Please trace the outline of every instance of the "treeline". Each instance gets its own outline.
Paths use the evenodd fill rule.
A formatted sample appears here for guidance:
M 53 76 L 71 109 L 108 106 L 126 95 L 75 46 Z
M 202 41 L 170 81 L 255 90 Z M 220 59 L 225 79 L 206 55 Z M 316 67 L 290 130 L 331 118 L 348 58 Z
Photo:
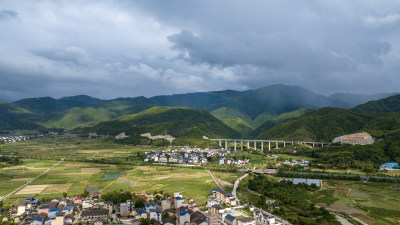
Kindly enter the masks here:
M 0 156 L 0 166 L 2 167 L 12 165 L 12 166 L 14 165 L 18 165 L 22 164 L 22 160 L 21 162 L 18 157 L 14 157 Z
M 142 137 L 142 136 L 136 134 L 123 139 L 113 139 L 115 143 L 121 144 L 138 145 L 148 145 L 157 147 L 178 146 L 187 146 L 205 148 L 220 148 L 219 144 L 215 141 L 211 141 L 206 139 L 201 138 L 187 137 L 183 137 L 177 138 L 172 141 L 172 143 L 169 141 L 165 139 L 160 139 L 152 140 L 146 137 Z
M 300 184 L 295 185 L 290 181 L 286 181 L 284 180 L 279 182 L 265 175 L 260 175 L 256 176 L 251 176 L 248 183 L 248 188 L 253 191 L 260 193 L 262 196 L 260 201 L 255 202 L 256 206 L 264 209 L 265 210 L 269 210 L 266 200 L 266 197 L 277 200 L 273 203 L 274 213 L 286 219 L 293 224 L 309 224 L 314 225 L 329 224 L 340 224 L 330 212 L 323 208 L 316 208 L 310 199 L 312 199 L 312 192 L 317 191 L 318 187 L 314 185 Z

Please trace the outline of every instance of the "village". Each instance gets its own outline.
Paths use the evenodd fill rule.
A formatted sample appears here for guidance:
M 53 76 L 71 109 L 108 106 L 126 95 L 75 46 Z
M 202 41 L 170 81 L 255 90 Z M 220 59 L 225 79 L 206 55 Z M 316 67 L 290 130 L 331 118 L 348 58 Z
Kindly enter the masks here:
M 199 165 L 203 165 L 208 164 L 210 159 L 214 158 L 218 158 L 218 165 L 234 165 L 239 166 L 250 165 L 250 159 L 238 159 L 238 160 L 227 157 L 232 151 L 225 149 L 208 149 L 184 147 L 172 150 L 154 150 L 150 152 L 145 152 L 144 162 L 174 163 L 182 164 Z
M 15 223 L 35 225 L 91 224 L 97 225 L 110 224 L 150 224 L 157 225 L 161 224 L 170 225 L 215 225 L 219 224 L 240 225 L 255 225 L 256 223 L 267 224 L 280 224 L 272 214 L 257 209 L 253 206 L 240 206 L 238 201 L 235 196 L 221 189 L 213 189 L 207 201 L 206 207 L 204 213 L 192 199 L 185 199 L 182 193 L 177 191 L 173 192 L 173 197 L 168 194 L 161 191 L 153 194 L 147 193 L 134 194 L 131 199 L 117 203 L 107 200 L 103 200 L 100 192 L 89 193 L 85 198 L 80 195 L 57 197 L 42 202 L 31 196 L 26 197 L 25 201 L 19 202 L 18 207 L 10 209 L 7 216 L 3 217 L 2 222 L 13 220 Z M 253 216 L 252 218 L 243 212 L 242 208 L 246 208 Z
M 29 140 L 29 137 L 27 136 L 0 136 L 0 142 L 9 143 L 13 143 L 23 141 Z

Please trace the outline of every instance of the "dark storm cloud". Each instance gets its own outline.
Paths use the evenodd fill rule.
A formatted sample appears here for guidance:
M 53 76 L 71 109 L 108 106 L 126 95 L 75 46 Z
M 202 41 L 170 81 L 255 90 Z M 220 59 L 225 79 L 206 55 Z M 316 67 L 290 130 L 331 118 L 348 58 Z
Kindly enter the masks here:
M 315 1 L 267 1 L 263 0 L 247 1 L 176 1 L 93 1 L 68 0 L 56 1 L 19 1 L 5 0 L 0 2 L 0 28 L 2 32 L 0 47 L 0 80 L 0 99 L 16 99 L 25 97 L 48 96 L 60 97 L 65 95 L 86 94 L 104 98 L 124 96 L 153 95 L 212 90 L 254 88 L 275 83 L 283 83 L 302 86 L 324 94 L 340 91 L 369 93 L 374 92 L 398 92 L 400 49 L 400 1 L 361 0 Z M 14 20 L 19 23 L 6 22 Z
M 0 21 L 15 20 L 19 19 L 18 18 L 18 13 L 15 12 L 11 10 L 0 10 Z

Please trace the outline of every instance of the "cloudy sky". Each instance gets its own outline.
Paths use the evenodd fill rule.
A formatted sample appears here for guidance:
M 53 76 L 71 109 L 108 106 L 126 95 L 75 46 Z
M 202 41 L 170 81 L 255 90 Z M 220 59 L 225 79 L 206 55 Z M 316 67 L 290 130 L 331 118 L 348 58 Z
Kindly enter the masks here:
M 166 94 L 228 89 L 245 90 L 278 83 L 301 86 L 326 95 L 336 92 L 370 93 L 381 92 L 400 92 L 400 0 L 360 0 L 314 0 L 303 1 L 293 0 L 254 0 L 250 1 L 228 0 L 155 1 L 149 0 L 138 1 L 110 0 L 62 0 L 58 1 L 0 0 L 0 100 L 7 101 L 30 97 L 48 96 L 57 97 L 85 94 L 106 99 L 118 97 L 150 96 Z

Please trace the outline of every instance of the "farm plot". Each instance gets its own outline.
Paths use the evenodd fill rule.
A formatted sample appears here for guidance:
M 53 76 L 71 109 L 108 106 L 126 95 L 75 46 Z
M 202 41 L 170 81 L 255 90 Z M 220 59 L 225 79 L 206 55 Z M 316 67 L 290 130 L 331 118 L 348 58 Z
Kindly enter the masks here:
M 39 194 L 43 192 L 49 185 L 47 184 L 43 185 L 28 185 L 23 188 L 16 193 L 14 194 L 16 195 L 20 195 L 35 194 Z

